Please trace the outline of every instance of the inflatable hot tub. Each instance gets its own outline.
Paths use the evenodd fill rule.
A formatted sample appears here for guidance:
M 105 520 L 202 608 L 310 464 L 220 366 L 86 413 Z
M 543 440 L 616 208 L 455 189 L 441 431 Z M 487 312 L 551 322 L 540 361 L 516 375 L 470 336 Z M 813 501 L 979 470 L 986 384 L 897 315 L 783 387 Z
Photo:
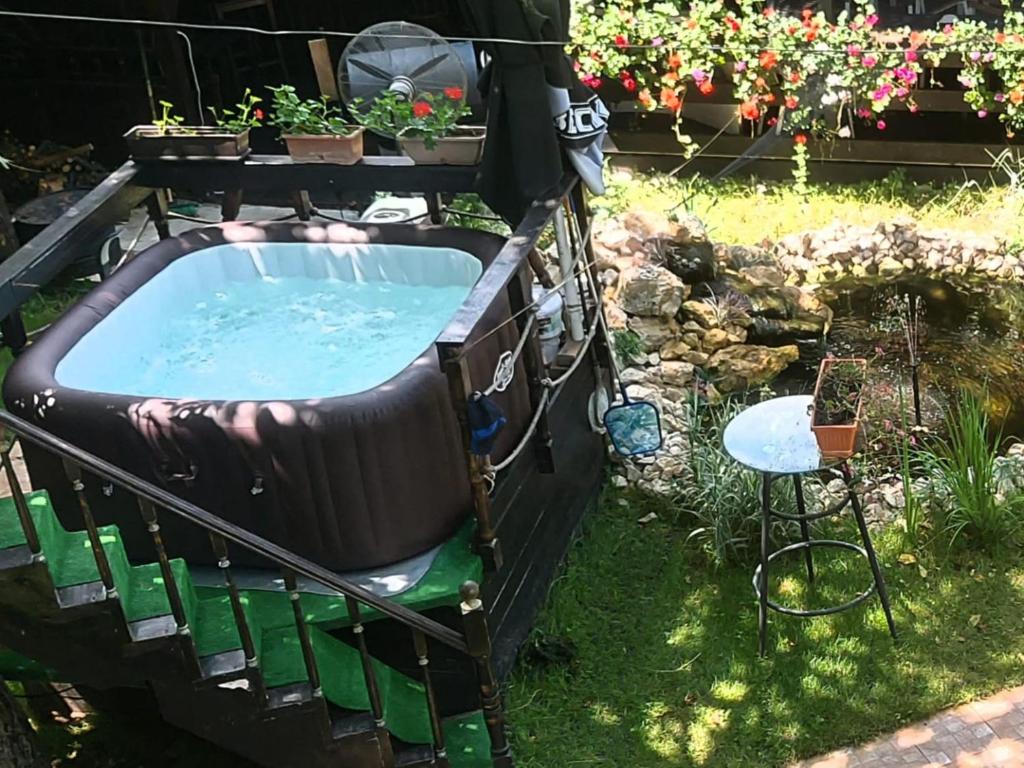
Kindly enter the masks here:
M 434 344 L 505 241 L 478 231 L 431 227 L 237 223 L 195 230 L 152 246 L 83 298 L 17 360 L 4 382 L 4 400 L 14 413 L 226 519 L 334 570 L 365 569 L 399 561 L 430 549 L 451 536 L 472 510 L 462 441 Z M 119 522 L 130 559 L 152 560 L 152 546 L 130 494 L 92 481 L 86 487 L 98 522 Z M 49 489 L 64 526 L 82 528 L 74 497 L 58 459 L 26 445 L 26 459 L 34 486 Z M 530 416 L 525 377 L 520 370 L 507 390 L 494 398 L 509 420 L 495 450 L 496 459 L 507 453 L 521 435 Z M 164 513 L 161 522 L 170 552 L 197 563 L 215 562 L 206 533 Z M 468 360 L 474 384 L 482 389 L 490 382 L 498 356 L 519 340 L 514 322 L 471 349 Z M 505 297 L 487 308 L 478 327 L 486 331 L 511 314 Z M 231 560 L 240 565 L 263 565 L 238 547 Z

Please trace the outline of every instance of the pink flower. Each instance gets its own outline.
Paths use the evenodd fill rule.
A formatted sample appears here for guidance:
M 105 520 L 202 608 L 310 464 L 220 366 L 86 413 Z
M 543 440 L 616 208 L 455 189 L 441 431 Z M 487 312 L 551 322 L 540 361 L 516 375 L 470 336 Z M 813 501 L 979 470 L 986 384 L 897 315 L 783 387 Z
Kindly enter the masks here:
M 946 24 L 943 28 L 942 32 L 947 35 L 952 33 L 953 31 L 953 26 L 950 24 Z
M 886 122 L 883 120 L 878 120 L 876 124 L 878 130 L 885 130 L 887 126 Z
M 914 50 L 910 49 L 905 51 L 905 60 L 908 62 L 915 62 L 918 58 L 918 53 Z
M 861 49 L 859 45 L 853 44 L 849 44 L 846 49 L 849 56 L 855 58 L 859 57 L 861 53 Z
M 897 97 L 901 99 L 905 98 L 909 94 L 909 90 L 904 87 L 899 87 L 896 91 Z
M 699 83 L 707 78 L 707 74 L 702 70 L 698 69 L 692 71 L 691 76 L 695 82 Z
M 737 61 L 735 64 L 735 71 L 742 72 L 746 70 L 747 66 L 746 62 L 742 61 Z
M 978 62 L 981 58 L 981 53 L 977 51 L 973 51 L 968 54 L 968 58 L 973 62 Z
M 868 27 L 874 27 L 879 22 L 879 18 L 876 14 L 872 14 L 865 18 L 864 24 Z
M 986 118 L 988 114 L 987 110 L 983 109 L 979 109 L 977 113 L 978 118 L 982 119 Z
M 913 113 L 917 113 L 919 110 L 918 104 L 914 103 L 910 103 L 909 102 L 908 107 L 909 112 Z
M 871 110 L 865 107 L 861 107 L 856 110 L 856 115 L 861 118 L 864 119 L 870 118 L 872 113 Z
M 1001 103 L 1005 101 L 1006 97 L 1005 94 L 1001 93 L 1002 92 L 997 92 L 994 96 L 994 100 Z
M 660 36 L 652 39 L 651 41 L 651 45 L 656 46 L 660 46 L 664 43 L 664 39 Z
M 862 62 L 865 67 L 870 69 L 876 66 L 877 62 L 877 58 L 871 55 L 867 55 L 862 58 Z
M 990 62 L 994 60 L 995 56 L 994 52 L 989 51 L 984 54 L 982 58 L 983 62 Z

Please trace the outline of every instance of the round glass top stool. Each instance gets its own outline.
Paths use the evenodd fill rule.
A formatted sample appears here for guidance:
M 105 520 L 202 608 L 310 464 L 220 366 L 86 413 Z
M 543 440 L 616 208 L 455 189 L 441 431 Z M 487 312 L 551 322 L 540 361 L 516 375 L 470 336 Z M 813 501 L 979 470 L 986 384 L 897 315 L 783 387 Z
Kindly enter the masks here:
M 895 639 L 896 632 L 885 582 L 873 547 L 860 502 L 854 490 L 852 472 L 847 462 L 830 463 L 822 459 L 816 440 L 810 428 L 809 408 L 813 397 L 801 395 L 775 398 L 750 407 L 733 418 L 723 432 L 724 449 L 735 461 L 762 474 L 762 519 L 759 564 L 754 573 L 753 584 L 759 603 L 759 654 L 765 656 L 767 646 L 768 609 L 785 614 L 804 617 L 833 614 L 852 608 L 877 593 L 882 604 L 890 632 Z M 774 602 L 768 594 L 768 572 L 770 563 L 778 557 L 803 550 L 809 583 L 815 581 L 812 549 L 826 547 L 850 550 L 858 553 L 869 562 L 873 577 L 872 585 L 845 604 L 823 608 L 803 610 L 786 607 Z M 801 482 L 801 475 L 823 471 L 838 472 L 847 486 L 847 496 L 834 505 L 816 513 L 807 513 Z M 852 509 L 862 540 L 862 546 L 838 540 L 811 539 L 808 522 L 841 513 L 848 505 Z M 769 553 L 769 530 L 772 516 L 799 523 L 802 540 Z M 793 477 L 797 514 L 772 509 L 770 490 L 772 483 L 787 476 Z

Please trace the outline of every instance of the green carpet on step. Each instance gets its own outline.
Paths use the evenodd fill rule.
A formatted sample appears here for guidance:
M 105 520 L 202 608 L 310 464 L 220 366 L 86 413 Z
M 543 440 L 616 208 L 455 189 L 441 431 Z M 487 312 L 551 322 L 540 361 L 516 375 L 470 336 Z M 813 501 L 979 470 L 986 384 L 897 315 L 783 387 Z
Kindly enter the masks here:
M 0 498 L 0 549 L 9 548 L 26 544 L 26 540 L 12 497 Z M 35 491 L 25 495 L 26 499 L 36 525 L 40 526 L 43 517 L 52 519 L 52 514 L 40 515 L 37 512 L 41 509 L 49 510 L 49 504 L 48 495 L 42 491 Z M 42 538 L 43 531 L 39 530 Z
M 467 580 L 480 581 L 482 577 L 482 563 L 472 550 L 473 521 L 469 521 L 456 535 L 442 546 L 429 571 L 413 588 L 393 598 L 394 602 L 419 612 L 444 605 L 457 605 L 460 601 L 458 589 Z M 252 590 L 244 592 L 253 619 L 265 629 L 283 628 L 293 626 L 294 620 L 289 596 L 283 591 Z M 350 623 L 344 597 L 307 593 L 301 593 L 301 604 L 307 622 L 327 628 L 341 627 Z M 228 639 L 205 633 L 198 641 L 201 655 L 218 652 L 212 648 L 224 649 Z M 201 600 L 225 594 L 224 588 L 197 587 L 196 592 Z M 362 606 L 362 616 L 364 621 L 380 618 L 379 612 Z M 232 623 L 223 625 L 223 632 L 237 639 L 237 632 Z
M 359 652 L 350 646 L 315 628 L 311 628 L 310 637 L 324 694 L 327 700 L 342 708 L 365 711 L 370 709 Z M 374 660 L 374 666 L 388 729 L 400 739 L 414 743 L 427 743 L 431 741 L 431 731 L 423 686 L 391 667 Z M 267 687 L 274 687 L 307 681 L 308 677 L 297 633 L 294 627 L 272 630 L 264 634 L 261 663 Z
M 490 742 L 482 712 L 474 712 L 444 721 L 444 730 L 447 750 L 452 768 L 493 768 L 490 753 Z

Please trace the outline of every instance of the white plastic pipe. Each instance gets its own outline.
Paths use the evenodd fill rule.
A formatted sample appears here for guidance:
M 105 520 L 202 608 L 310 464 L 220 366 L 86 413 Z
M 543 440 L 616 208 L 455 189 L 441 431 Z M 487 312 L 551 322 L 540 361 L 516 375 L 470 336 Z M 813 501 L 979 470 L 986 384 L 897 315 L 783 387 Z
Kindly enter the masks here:
M 569 240 L 567 222 L 563 206 L 559 206 L 555 212 L 553 223 L 561 277 L 560 282 L 564 281 L 565 302 L 567 311 L 569 336 L 572 340 L 578 342 L 583 340 L 585 335 L 584 326 L 583 308 L 577 282 L 573 276 L 573 255 Z

